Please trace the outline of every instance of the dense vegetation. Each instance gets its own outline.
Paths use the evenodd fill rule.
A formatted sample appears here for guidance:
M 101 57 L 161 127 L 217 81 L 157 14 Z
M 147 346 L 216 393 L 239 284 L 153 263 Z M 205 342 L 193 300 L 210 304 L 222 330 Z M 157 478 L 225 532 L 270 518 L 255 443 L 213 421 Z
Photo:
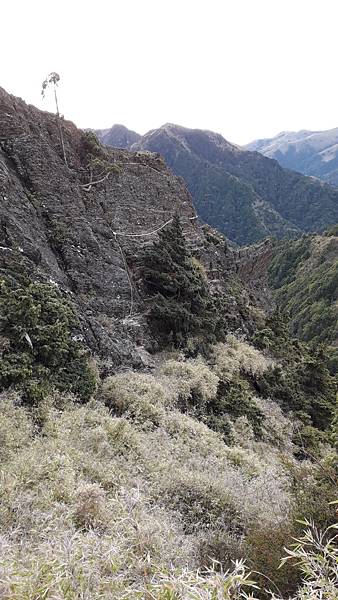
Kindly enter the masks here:
M 76 600 L 82 598 L 185 600 L 201 597 L 208 600 L 245 598 L 245 589 L 260 599 L 289 597 L 313 600 L 317 582 L 312 557 L 302 557 L 301 570 L 294 564 L 278 569 L 286 548 L 301 531 L 300 517 L 313 520 L 324 529 L 334 524 L 338 468 L 337 456 L 331 444 L 337 433 L 336 382 L 327 369 L 324 354 L 311 355 L 306 345 L 292 340 L 278 312 L 256 331 L 251 341 L 222 331 L 223 341 L 217 341 L 215 308 L 203 273 L 187 250 L 179 221 L 176 217 L 157 242 L 145 251 L 144 277 L 150 305 L 148 317 L 164 351 L 158 355 L 151 373 L 125 371 L 102 379 L 97 386 L 83 346 L 76 335 L 77 320 L 69 300 L 65 299 L 54 284 L 3 282 L 1 299 L 2 333 L 1 394 L 0 401 L 0 453 L 2 476 L 0 499 L 0 534 L 7 551 L 1 558 L 1 594 L 4 600 L 40 598 Z M 333 573 L 321 579 L 329 600 L 333 600 L 335 544 L 327 537 L 321 546 L 315 541 L 318 564 L 324 556 Z M 197 352 L 196 337 L 198 329 L 203 340 L 202 354 Z M 317 534 L 310 526 L 306 536 Z M 250 588 L 252 578 L 259 587 Z
M 53 388 L 63 391 L 71 391 L 83 401 L 88 400 L 95 388 L 95 377 L 89 366 L 87 354 L 83 345 L 76 336 L 76 330 L 80 327 L 72 305 L 68 299 L 63 297 L 56 286 L 51 284 L 33 282 L 28 279 L 23 283 L 14 282 L 10 279 L 3 279 L 0 284 L 1 345 L 0 380 L 0 390 L 16 387 L 21 388 L 23 401 L 32 404 L 40 403 Z
M 271 598 L 264 588 L 279 588 L 281 598 L 295 592 L 302 575 L 293 564 L 278 570 L 281 558 L 303 527 L 296 520 L 305 516 L 325 528 L 335 522 L 334 507 L 328 503 L 335 499 L 337 460 L 331 448 L 323 440 L 318 443 L 316 461 L 306 455 L 300 460 L 296 439 L 297 419 L 284 415 L 277 403 L 250 393 L 251 414 L 259 415 L 259 428 L 242 412 L 238 413 L 235 393 L 222 416 L 228 427 L 228 439 L 212 430 L 195 409 L 215 402 L 219 387 L 229 386 L 248 376 L 259 377 L 270 367 L 270 359 L 245 342 L 230 337 L 225 344 L 216 344 L 208 361 L 200 357 L 188 360 L 176 352 L 165 358 L 151 374 L 132 372 L 120 373 L 105 379 L 90 404 L 78 405 L 74 396 L 63 394 L 61 411 L 60 396 L 50 396 L 40 411 L 38 432 L 35 411 L 21 404 L 19 393 L 4 393 L 0 400 L 0 425 L 2 482 L 0 498 L 0 533 L 7 552 L 1 556 L 1 593 L 4 600 L 42 598 L 75 600 L 81 597 L 123 599 L 145 598 L 184 600 L 200 597 L 210 600 L 217 596 L 226 600 L 242 597 L 251 588 L 241 585 L 246 572 L 240 563 L 231 577 L 221 574 L 229 567 L 233 569 L 231 561 L 244 559 L 261 591 L 252 589 L 256 598 Z M 301 599 L 314 600 L 311 591 Z M 332 590 L 326 600 L 335 600 Z
M 325 236 L 307 236 L 292 242 L 282 242 L 276 246 L 275 255 L 269 270 L 269 278 L 271 286 L 276 290 L 275 294 L 277 302 L 284 315 L 290 319 L 292 334 L 303 340 L 311 342 L 316 346 L 321 343 L 328 344 L 332 369 L 337 370 L 338 362 L 338 238 L 334 227 Z

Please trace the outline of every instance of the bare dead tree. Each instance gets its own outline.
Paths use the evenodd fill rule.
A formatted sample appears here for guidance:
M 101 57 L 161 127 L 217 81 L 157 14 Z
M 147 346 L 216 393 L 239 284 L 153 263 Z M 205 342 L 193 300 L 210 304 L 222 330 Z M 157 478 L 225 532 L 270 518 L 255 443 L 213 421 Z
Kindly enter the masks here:
M 57 93 L 57 89 L 60 79 L 60 75 L 55 72 L 50 72 L 47 76 L 43 82 L 42 87 L 41 94 L 43 98 L 45 98 L 46 90 L 51 86 L 53 90 L 55 103 L 57 120 L 61 143 L 64 160 L 66 166 L 68 167 L 67 158 L 66 156 L 64 140 L 62 128 L 62 118 L 60 114 L 59 109 Z

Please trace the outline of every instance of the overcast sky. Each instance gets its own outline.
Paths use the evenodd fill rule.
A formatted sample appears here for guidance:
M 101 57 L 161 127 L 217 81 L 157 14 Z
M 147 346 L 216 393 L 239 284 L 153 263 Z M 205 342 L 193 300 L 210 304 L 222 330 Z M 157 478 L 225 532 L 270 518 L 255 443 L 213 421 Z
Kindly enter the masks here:
M 90 0 L 9 0 L 1 2 L 1 42 L 0 85 L 10 92 L 42 108 L 52 109 L 51 97 L 42 102 L 40 94 L 42 80 L 51 70 L 60 73 L 60 111 L 81 127 L 105 128 L 120 122 L 142 134 L 167 122 L 220 132 L 230 141 L 243 144 L 257 138 L 272 136 L 283 130 L 338 128 L 338 0 Z

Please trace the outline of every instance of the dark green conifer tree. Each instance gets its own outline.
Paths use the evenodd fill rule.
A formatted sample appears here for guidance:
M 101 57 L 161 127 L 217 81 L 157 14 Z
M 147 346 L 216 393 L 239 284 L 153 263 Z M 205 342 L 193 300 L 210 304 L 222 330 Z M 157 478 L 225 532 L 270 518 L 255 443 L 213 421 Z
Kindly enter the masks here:
M 160 340 L 162 345 L 171 344 L 177 347 L 185 344 L 189 336 L 201 333 L 211 335 L 216 328 L 216 315 L 213 303 L 203 271 L 197 268 L 187 247 L 179 217 L 175 215 L 171 224 L 159 232 L 159 240 L 144 252 L 143 278 L 150 301 L 149 319 L 155 334 Z
M 95 381 L 94 374 L 90 368 L 85 348 L 74 334 L 79 324 L 74 308 L 68 299 L 64 298 L 55 286 L 48 284 L 28 281 L 26 285 L 18 285 L 4 279 L 0 283 L 0 391 L 12 387 L 20 389 L 23 394 L 23 400 L 30 404 L 36 404 L 54 388 L 63 391 L 73 392 L 83 401 L 88 400 L 95 389 Z

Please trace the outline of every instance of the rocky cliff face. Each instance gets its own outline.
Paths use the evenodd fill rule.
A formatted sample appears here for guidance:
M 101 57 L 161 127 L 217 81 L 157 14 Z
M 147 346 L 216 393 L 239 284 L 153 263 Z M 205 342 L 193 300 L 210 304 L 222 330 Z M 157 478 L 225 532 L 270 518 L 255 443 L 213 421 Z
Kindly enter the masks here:
M 156 231 L 170 221 L 175 212 L 179 213 L 190 248 L 207 270 L 211 288 L 223 294 L 230 327 L 246 329 L 250 322 L 250 293 L 243 289 L 237 274 L 239 258 L 223 239 L 205 231 L 199 223 L 189 194 L 182 180 L 171 173 L 159 155 L 148 152 L 129 153 L 123 150 L 106 149 L 96 143 L 94 136 L 78 130 L 71 122 L 61 121 L 61 128 L 67 164 L 64 160 L 60 136 L 60 124 L 55 115 L 40 111 L 0 89 L 0 267 L 2 273 L 14 277 L 23 269 L 35 279 L 53 282 L 70 295 L 77 307 L 86 341 L 92 349 L 114 367 L 125 364 L 142 365 L 152 344 L 146 321 L 139 270 L 140 250 L 156 238 Z

